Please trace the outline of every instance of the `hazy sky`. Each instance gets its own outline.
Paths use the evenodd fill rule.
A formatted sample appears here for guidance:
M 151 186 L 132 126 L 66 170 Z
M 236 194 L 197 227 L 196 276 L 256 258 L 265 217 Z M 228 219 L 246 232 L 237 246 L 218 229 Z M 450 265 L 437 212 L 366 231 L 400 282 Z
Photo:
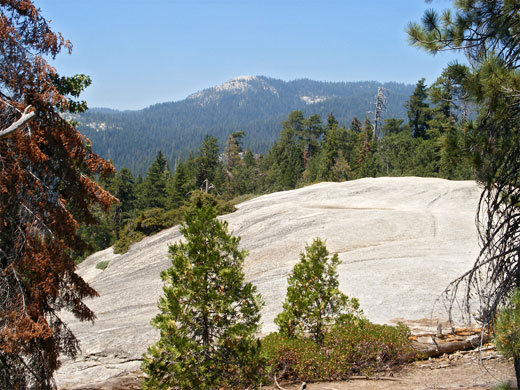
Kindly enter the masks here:
M 239 75 L 262 75 L 285 80 L 304 78 L 327 81 L 357 81 L 364 80 L 395 81 L 414 84 L 423 76 L 429 84 L 439 76 L 444 66 L 455 58 L 453 53 L 432 56 L 408 45 L 404 29 L 409 21 L 418 21 L 427 7 L 446 8 L 452 3 L 447 0 L 438 0 L 428 4 L 420 0 L 149 0 L 34 0 L 44 17 L 51 20 L 51 27 L 73 42 L 73 55 L 61 54 L 53 64 L 61 75 L 84 73 L 92 77 L 93 83 L 83 95 L 90 107 L 107 107 L 121 109 L 138 109 L 160 102 L 181 100 L 193 92 L 217 85 Z

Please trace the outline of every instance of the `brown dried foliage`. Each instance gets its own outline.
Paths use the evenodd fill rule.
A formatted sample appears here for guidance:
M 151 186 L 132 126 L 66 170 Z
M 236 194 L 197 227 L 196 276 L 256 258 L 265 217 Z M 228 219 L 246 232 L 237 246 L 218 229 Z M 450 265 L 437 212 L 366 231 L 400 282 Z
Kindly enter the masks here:
M 90 151 L 89 142 L 58 114 L 68 109 L 68 100 L 52 84 L 57 72 L 44 60 L 43 56 L 55 57 L 63 48 L 70 52 L 72 45 L 59 34 L 54 33 L 30 0 L 0 0 L 0 130 L 4 129 L 19 118 L 28 105 L 36 112 L 35 118 L 8 136 L 0 139 L 0 388 L 20 389 L 25 388 L 46 389 L 55 388 L 51 375 L 59 366 L 58 356 L 62 353 L 74 357 L 78 350 L 77 340 L 58 315 L 59 310 L 68 310 L 82 320 L 94 320 L 94 314 L 83 302 L 84 298 L 97 296 L 96 292 L 75 272 L 75 265 L 70 256 L 71 250 L 80 250 L 83 244 L 76 234 L 79 222 L 92 223 L 96 221 L 88 208 L 97 203 L 107 210 L 115 199 L 90 178 L 93 174 L 106 175 L 114 169 L 111 165 Z

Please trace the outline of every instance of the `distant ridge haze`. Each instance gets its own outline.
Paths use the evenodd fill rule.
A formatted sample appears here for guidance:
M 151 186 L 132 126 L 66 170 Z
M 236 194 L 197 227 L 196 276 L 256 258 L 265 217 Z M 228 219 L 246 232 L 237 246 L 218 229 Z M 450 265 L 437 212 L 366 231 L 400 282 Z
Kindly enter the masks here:
M 376 81 L 342 82 L 328 82 L 305 79 L 286 81 L 260 76 L 238 76 L 222 84 L 193 93 L 183 100 L 155 104 L 144 109 L 133 111 L 121 111 L 104 108 L 93 108 L 75 118 L 79 123 L 78 129 L 91 140 L 95 151 L 105 158 L 113 161 L 117 168 L 128 167 L 136 174 L 144 174 L 158 151 L 162 150 L 173 167 L 177 159 L 185 159 L 191 150 L 197 151 L 206 133 L 217 137 L 222 146 L 230 133 L 240 130 L 247 132 L 243 145 L 258 153 L 265 153 L 276 139 L 281 128 L 280 124 L 292 110 L 302 110 L 306 116 L 318 113 L 324 121 L 328 113 L 332 112 L 340 123 L 348 127 L 355 115 L 361 120 L 374 108 L 374 98 L 379 86 L 385 88 L 387 107 L 383 118 L 406 118 L 404 103 L 413 92 L 414 86 L 394 82 L 380 83 Z

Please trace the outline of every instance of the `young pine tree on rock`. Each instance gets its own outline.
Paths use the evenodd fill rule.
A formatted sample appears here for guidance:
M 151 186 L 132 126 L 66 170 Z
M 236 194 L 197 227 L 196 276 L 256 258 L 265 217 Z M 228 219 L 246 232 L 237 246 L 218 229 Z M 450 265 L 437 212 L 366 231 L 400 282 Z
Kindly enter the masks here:
M 336 269 L 340 262 L 337 253 L 330 257 L 324 242 L 317 237 L 311 245 L 307 245 L 304 252 L 300 252 L 300 262 L 294 266 L 293 273 L 289 276 L 286 300 L 283 304 L 283 311 L 276 317 L 274 322 L 278 325 L 281 334 L 296 337 L 302 337 L 308 333 L 318 344 L 322 344 L 327 329 L 338 319 L 345 315 L 361 316 L 363 312 L 359 308 L 359 304 L 356 298 L 349 298 L 338 289 L 339 285 Z
M 159 313 L 151 323 L 160 330 L 160 340 L 149 348 L 144 358 L 143 369 L 146 375 L 143 389 L 237 389 L 256 388 L 261 378 L 262 361 L 260 357 L 259 342 L 255 336 L 260 320 L 261 299 L 253 284 L 245 282 L 242 267 L 247 251 L 238 249 L 240 238 L 227 233 L 227 223 L 217 220 L 215 208 L 202 206 L 185 214 L 185 221 L 179 229 L 184 236 L 184 241 L 170 246 L 171 267 L 162 273 L 164 297 L 159 300 Z

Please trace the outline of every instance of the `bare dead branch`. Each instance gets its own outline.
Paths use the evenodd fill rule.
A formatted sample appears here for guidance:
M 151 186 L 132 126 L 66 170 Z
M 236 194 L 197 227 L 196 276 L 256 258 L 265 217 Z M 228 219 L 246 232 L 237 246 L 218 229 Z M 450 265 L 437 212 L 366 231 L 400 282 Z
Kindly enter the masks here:
M 28 110 L 30 107 L 29 105 L 22 114 L 22 115 L 18 120 L 13 123 L 7 128 L 3 130 L 0 130 L 0 139 L 4 138 L 15 131 L 22 127 L 27 122 L 33 118 L 36 114 L 34 111 L 28 112 Z
M 274 381 L 275 387 L 279 390 L 288 390 L 280 386 L 277 380 L 276 375 L 274 377 Z M 303 390 L 307 388 L 307 386 L 306 382 L 302 382 L 301 386 L 300 386 L 299 390 Z

